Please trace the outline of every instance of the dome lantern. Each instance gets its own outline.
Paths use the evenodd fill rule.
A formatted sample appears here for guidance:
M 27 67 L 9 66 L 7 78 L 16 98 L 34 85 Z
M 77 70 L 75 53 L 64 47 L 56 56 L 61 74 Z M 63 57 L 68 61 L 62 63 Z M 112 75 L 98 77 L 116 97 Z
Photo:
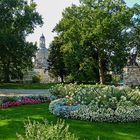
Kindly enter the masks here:
M 42 34 L 40 38 L 40 48 L 45 48 L 45 36 Z

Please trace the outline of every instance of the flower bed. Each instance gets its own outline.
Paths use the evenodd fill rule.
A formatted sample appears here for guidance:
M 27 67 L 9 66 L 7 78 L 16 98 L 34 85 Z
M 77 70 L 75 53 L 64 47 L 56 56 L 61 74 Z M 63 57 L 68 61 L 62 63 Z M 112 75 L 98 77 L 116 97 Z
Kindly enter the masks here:
M 0 97 L 0 108 L 6 108 L 10 107 L 23 105 L 28 104 L 38 104 L 46 102 L 49 102 L 55 99 L 56 99 L 56 97 L 52 95 L 48 95 L 50 96 L 20 96 L 6 97 L 4 96 Z
M 50 104 L 49 111 L 58 116 L 69 118 L 73 118 L 82 120 L 86 120 L 104 122 L 120 122 L 139 121 L 140 119 L 140 91 L 137 89 L 133 90 L 129 88 L 125 88 L 107 87 L 81 87 L 79 88 L 75 88 L 75 91 L 72 87 L 67 89 L 70 90 L 62 94 L 66 96 L 61 99 L 52 101 Z M 64 88 L 66 90 L 67 90 L 65 86 Z
M 62 116 L 66 118 L 68 118 L 70 116 L 70 112 L 77 110 L 80 106 L 79 104 L 75 105 L 68 105 L 66 104 L 66 100 L 63 98 L 59 99 L 58 99 L 51 102 L 49 106 L 49 110 L 54 114 L 58 116 Z

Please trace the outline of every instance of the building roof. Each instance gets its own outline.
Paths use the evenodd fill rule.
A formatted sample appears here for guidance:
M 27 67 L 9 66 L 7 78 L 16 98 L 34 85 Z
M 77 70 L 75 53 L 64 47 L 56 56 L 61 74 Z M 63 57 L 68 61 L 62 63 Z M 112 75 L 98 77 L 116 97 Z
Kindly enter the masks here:
M 45 36 L 42 34 L 40 38 L 41 39 L 45 39 Z

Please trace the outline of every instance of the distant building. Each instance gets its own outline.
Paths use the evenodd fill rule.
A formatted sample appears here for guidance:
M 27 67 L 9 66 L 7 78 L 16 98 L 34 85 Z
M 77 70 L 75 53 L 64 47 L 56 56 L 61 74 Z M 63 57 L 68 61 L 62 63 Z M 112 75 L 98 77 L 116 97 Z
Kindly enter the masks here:
M 60 82 L 60 78 L 58 77 L 53 77 L 51 76 L 53 75 L 49 74 L 48 69 L 48 65 L 47 61 L 48 57 L 48 49 L 46 48 L 45 41 L 45 36 L 42 34 L 41 38 L 40 36 L 39 44 L 39 48 L 36 54 L 36 57 L 35 58 L 33 71 L 28 72 L 28 74 L 25 74 L 24 79 L 25 83 L 27 81 L 32 81 L 32 76 L 35 75 L 40 75 L 41 79 L 41 83 L 47 83 L 56 82 Z
M 40 82 L 43 83 L 56 83 L 60 82 L 60 77 L 56 77 L 50 73 L 49 74 L 48 67 L 48 61 L 47 63 L 48 55 L 48 49 L 46 48 L 45 41 L 45 36 L 42 34 L 39 40 L 39 45 L 37 53 L 35 54 L 34 63 L 33 61 L 34 66 L 32 70 L 26 71 L 23 76 L 23 77 L 22 81 L 21 79 L 12 79 L 11 77 L 11 81 L 14 82 L 18 82 L 31 83 L 32 81 L 32 77 L 35 76 L 39 76 L 41 80 Z
M 43 70 L 47 69 L 47 64 L 48 54 L 48 50 L 45 45 L 45 38 L 43 34 L 42 35 L 40 38 L 39 45 L 39 49 L 36 55 L 35 60 L 35 64 L 34 62 L 35 67 L 33 68 L 38 69 L 45 69 Z

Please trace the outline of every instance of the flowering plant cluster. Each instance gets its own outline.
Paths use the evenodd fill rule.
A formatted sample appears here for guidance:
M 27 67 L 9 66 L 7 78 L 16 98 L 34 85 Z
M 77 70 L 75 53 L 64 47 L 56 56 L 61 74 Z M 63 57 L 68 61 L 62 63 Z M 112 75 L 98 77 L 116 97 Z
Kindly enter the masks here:
M 10 107 L 23 105 L 28 104 L 37 104 L 42 103 L 38 100 L 36 100 L 28 98 L 24 98 L 24 99 L 16 101 L 11 102 L 7 102 L 0 105 L 0 108 L 6 108 Z
M 18 139 L 21 140 L 79 140 L 79 138 L 77 138 L 74 134 L 70 132 L 69 127 L 69 125 L 66 125 L 64 121 L 60 119 L 61 120 L 58 120 L 55 124 L 52 122 L 48 122 L 48 120 L 44 120 L 44 123 L 39 122 L 35 121 L 31 121 L 31 120 L 26 121 L 25 126 L 24 124 L 25 129 L 25 133 L 24 135 L 18 134 L 17 135 Z
M 0 108 L 6 108 L 10 107 L 23 105 L 28 104 L 37 104 L 47 102 L 49 102 L 57 98 L 53 95 L 48 95 L 50 96 L 20 96 L 6 97 L 5 96 L 1 97 L 0 98 Z
M 116 122 L 121 122 L 136 121 L 140 120 L 140 93 L 139 89 L 135 89 L 133 90 L 129 88 L 125 87 L 121 87 L 121 88 L 117 87 L 113 87 L 109 86 L 110 87 L 83 87 L 75 88 L 75 90 L 67 92 L 66 96 L 61 99 L 53 101 L 50 105 L 50 111 L 55 115 L 69 118 L 73 118 L 83 120 L 97 121 Z
M 79 109 L 72 112 L 71 111 L 69 117 L 72 118 L 83 120 L 97 121 L 100 122 L 122 122 L 139 121 L 140 119 L 140 106 L 134 105 L 129 107 L 127 106 L 118 105 L 116 110 L 114 110 L 110 108 L 100 108 L 97 106 L 93 106 L 89 104 L 90 105 L 81 105 Z
M 52 88 L 50 89 L 49 90 L 50 94 L 57 96 L 61 98 L 68 96 L 72 96 L 70 95 L 73 94 L 77 89 L 82 88 L 80 89 L 91 88 L 102 88 L 106 86 L 102 85 L 86 85 L 82 84 L 78 85 L 76 83 L 72 84 L 73 83 L 69 84 L 64 84 L 66 85 L 62 84 L 58 84 Z
M 79 86 L 78 86 L 75 84 L 69 84 L 65 85 L 63 84 L 59 84 L 53 87 L 54 88 L 49 89 L 49 93 L 51 94 L 59 97 L 62 98 L 74 92 Z
M 49 108 L 50 112 L 51 112 L 57 116 L 61 116 L 67 118 L 70 116 L 70 112 L 77 110 L 80 106 L 80 104 L 74 105 L 67 105 L 66 103 L 66 99 L 65 98 L 61 98 L 56 100 L 55 100 L 50 103 Z

